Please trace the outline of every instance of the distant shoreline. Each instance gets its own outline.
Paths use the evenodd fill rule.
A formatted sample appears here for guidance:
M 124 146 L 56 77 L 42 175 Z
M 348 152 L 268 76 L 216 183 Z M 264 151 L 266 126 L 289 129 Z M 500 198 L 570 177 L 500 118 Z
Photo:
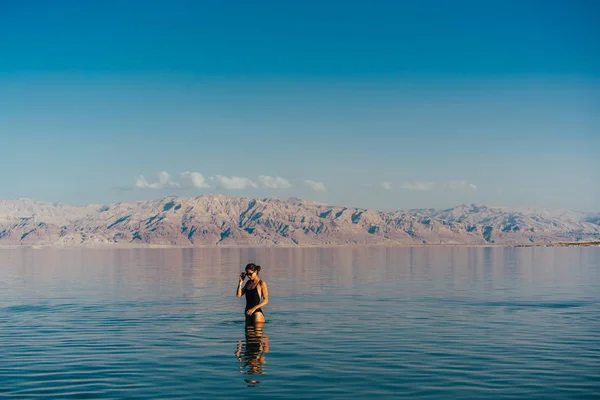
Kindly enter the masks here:
M 208 248 L 217 247 L 240 248 L 281 248 L 380 247 L 467 246 L 472 247 L 593 246 L 600 241 L 600 215 L 566 210 L 542 209 L 538 210 L 491 207 L 483 205 L 461 205 L 444 210 L 425 209 L 383 212 L 367 209 L 325 205 L 295 198 L 247 198 L 219 195 L 205 195 L 193 198 L 172 196 L 160 199 L 95 206 L 78 207 L 23 199 L 14 201 L 0 200 L 0 247 L 57 248 L 73 247 L 96 248 Z
M 442 247 L 591 247 L 600 246 L 600 241 L 592 241 L 590 242 L 568 242 L 517 244 L 497 244 L 493 243 L 485 244 L 462 244 L 458 243 L 452 244 L 346 244 L 316 245 L 206 245 L 170 245 L 148 244 L 126 244 L 122 243 L 108 244 L 63 245 L 0 245 L 0 249 L 110 249 L 218 249 L 229 248 L 244 249 L 248 248 L 265 249 L 279 249 L 334 248 L 352 248 L 381 247 L 385 248 Z

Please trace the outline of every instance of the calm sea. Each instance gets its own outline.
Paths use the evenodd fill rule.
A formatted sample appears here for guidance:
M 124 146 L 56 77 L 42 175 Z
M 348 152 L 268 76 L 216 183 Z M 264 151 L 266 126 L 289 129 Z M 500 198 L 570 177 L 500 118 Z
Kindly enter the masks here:
M 0 249 L 0 398 L 102 398 L 219 399 L 246 398 L 285 399 L 382 399 L 393 398 L 462 399 L 544 399 L 597 398 L 600 394 L 600 248 L 418 248 L 194 249 L 67 249 Z M 238 276 L 247 262 L 259 263 L 270 292 L 264 330 L 247 329 L 243 321 L 244 300 L 234 297 Z

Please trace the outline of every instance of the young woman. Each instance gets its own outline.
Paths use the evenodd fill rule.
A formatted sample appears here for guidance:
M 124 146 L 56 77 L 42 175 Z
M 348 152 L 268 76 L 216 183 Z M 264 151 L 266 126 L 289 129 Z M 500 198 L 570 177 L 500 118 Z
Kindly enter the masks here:
M 246 296 L 246 305 L 245 309 L 246 319 L 246 323 L 255 324 L 260 324 L 265 322 L 265 319 L 262 307 L 268 304 L 268 290 L 266 282 L 260 279 L 259 276 L 260 266 L 252 263 L 246 265 L 245 272 L 240 273 L 239 284 L 237 288 L 236 295 L 239 299 L 244 293 Z M 245 277 L 249 278 L 245 285 L 243 282 Z

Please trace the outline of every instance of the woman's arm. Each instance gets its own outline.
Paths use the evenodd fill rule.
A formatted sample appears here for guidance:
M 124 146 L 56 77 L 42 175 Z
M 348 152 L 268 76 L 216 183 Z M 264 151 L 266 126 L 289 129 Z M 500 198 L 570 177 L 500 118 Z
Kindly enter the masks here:
M 259 304 L 252 308 L 248 310 L 247 315 L 251 315 L 258 309 L 268 304 L 268 288 L 266 282 L 262 281 L 261 281 L 260 285 L 263 299 Z
M 240 277 L 238 286 L 236 290 L 236 297 L 239 298 L 245 293 L 245 289 L 243 283 L 243 279 L 241 275 Z

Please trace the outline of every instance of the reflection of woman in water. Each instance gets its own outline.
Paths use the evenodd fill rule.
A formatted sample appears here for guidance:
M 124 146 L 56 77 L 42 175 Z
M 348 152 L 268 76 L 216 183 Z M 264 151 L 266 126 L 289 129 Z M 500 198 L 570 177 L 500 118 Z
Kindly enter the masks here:
M 263 330 L 264 324 L 252 325 L 246 324 L 245 343 L 241 341 L 238 341 L 236 355 L 241 364 L 240 368 L 240 372 L 251 375 L 261 375 L 265 373 L 264 370 L 265 358 L 264 353 L 269 352 L 268 337 L 263 336 Z M 260 383 L 257 379 L 244 379 L 250 385 L 256 385 Z
M 246 265 L 245 272 L 240 273 L 239 284 L 237 288 L 236 295 L 239 299 L 244 293 L 246 296 L 246 305 L 245 309 L 246 319 L 246 323 L 256 325 L 265 323 L 265 319 L 262 307 L 268 304 L 268 290 L 266 282 L 260 279 L 259 276 L 260 266 L 251 263 Z M 243 282 L 245 277 L 249 278 L 245 285 Z

